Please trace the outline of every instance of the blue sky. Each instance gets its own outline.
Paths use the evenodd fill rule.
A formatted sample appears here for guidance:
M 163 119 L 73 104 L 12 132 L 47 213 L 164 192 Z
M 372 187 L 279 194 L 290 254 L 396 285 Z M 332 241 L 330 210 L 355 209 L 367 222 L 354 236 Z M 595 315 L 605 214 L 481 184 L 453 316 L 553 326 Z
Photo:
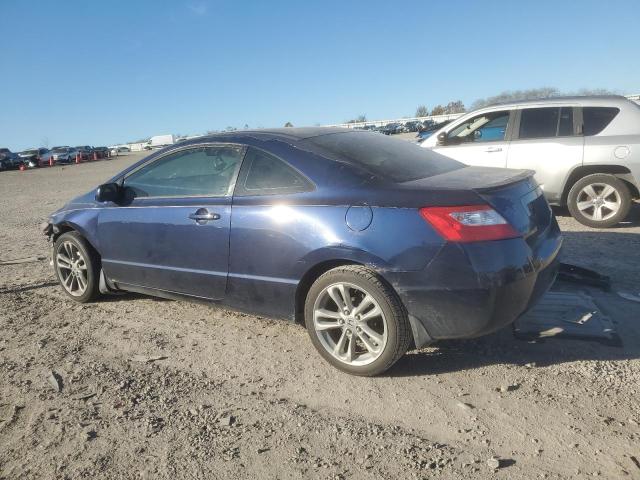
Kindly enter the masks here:
M 230 1 L 182 0 L 40 1 L 0 0 L 0 113 L 0 145 L 16 150 L 41 144 L 111 144 L 164 133 L 199 133 L 228 126 L 275 127 L 290 121 L 296 126 L 337 123 L 364 113 L 370 119 L 412 115 L 418 104 L 432 106 L 460 98 L 467 106 L 477 99 L 507 90 L 552 86 L 568 92 L 584 88 L 606 88 L 622 93 L 640 93 L 640 63 L 638 59 L 640 2 L 636 1 L 457 1 Z

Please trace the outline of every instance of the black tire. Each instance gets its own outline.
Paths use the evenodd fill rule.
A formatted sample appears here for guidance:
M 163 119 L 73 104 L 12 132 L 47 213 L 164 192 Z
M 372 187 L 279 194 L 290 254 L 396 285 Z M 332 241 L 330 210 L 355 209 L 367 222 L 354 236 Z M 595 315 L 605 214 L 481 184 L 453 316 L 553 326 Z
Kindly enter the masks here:
M 567 202 L 567 206 L 572 216 L 580 223 L 587 226 L 595 228 L 606 228 L 614 226 L 625 219 L 631 207 L 632 201 L 631 194 L 628 187 L 624 181 L 612 175 L 606 174 L 594 174 L 583 177 L 574 184 L 569 192 Z M 603 185 L 612 187 L 620 201 L 620 205 L 616 213 L 608 217 L 605 212 L 603 221 L 592 218 L 593 209 L 589 209 L 584 212 L 578 207 L 578 203 L 588 198 L 582 192 L 584 188 L 590 185 L 594 185 L 599 186 Z M 603 190 L 598 191 L 596 186 L 596 193 L 602 192 Z
M 54 271 L 57 279 L 62 289 L 70 298 L 79 303 L 87 303 L 96 299 L 99 295 L 99 283 L 100 261 L 92 246 L 77 232 L 71 231 L 63 234 L 58 237 L 54 244 L 53 253 Z M 58 253 L 60 253 L 62 247 L 65 242 L 69 242 L 76 246 L 84 258 L 86 265 L 86 289 L 82 295 L 72 295 L 63 285 L 63 280 L 60 275 L 58 265 Z
M 348 265 L 335 268 L 323 274 L 314 282 L 309 291 L 305 303 L 305 324 L 312 343 L 321 356 L 334 367 L 349 374 L 364 376 L 372 376 L 380 374 L 387 370 L 400 358 L 405 354 L 412 340 L 412 335 L 407 313 L 401 301 L 396 293 L 382 278 L 369 268 L 357 265 Z M 386 319 L 387 340 L 383 350 L 373 362 L 366 365 L 352 365 L 342 362 L 331 355 L 322 344 L 314 327 L 313 314 L 316 300 L 326 287 L 339 282 L 350 283 L 360 288 L 373 297 L 380 307 Z

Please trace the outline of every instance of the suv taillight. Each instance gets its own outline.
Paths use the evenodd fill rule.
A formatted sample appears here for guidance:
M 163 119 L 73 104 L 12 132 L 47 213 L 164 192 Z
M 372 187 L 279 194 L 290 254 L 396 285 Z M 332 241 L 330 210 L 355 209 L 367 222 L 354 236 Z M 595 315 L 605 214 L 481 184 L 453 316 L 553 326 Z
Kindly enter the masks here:
M 507 239 L 521 236 L 502 216 L 488 205 L 468 205 L 466 206 L 424 207 L 419 210 L 421 216 L 444 238 L 449 241 L 463 243 Z

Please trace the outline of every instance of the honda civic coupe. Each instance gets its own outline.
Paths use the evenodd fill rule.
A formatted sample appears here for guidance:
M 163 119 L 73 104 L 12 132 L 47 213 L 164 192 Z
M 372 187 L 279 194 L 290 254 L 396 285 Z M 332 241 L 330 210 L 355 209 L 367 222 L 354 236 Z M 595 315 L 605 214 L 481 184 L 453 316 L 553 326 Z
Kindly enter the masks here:
M 102 294 L 127 291 L 169 298 L 206 301 L 258 315 L 285 318 L 305 325 L 315 349 L 332 365 L 354 375 L 376 375 L 390 368 L 410 347 L 418 348 L 438 340 L 481 336 L 509 324 L 530 308 L 554 281 L 562 241 L 559 228 L 531 171 L 468 166 L 408 142 L 369 132 L 327 128 L 284 129 L 232 132 L 201 137 L 155 152 L 51 215 L 43 230 L 51 242 L 52 265 L 63 290 L 74 300 L 87 303 Z

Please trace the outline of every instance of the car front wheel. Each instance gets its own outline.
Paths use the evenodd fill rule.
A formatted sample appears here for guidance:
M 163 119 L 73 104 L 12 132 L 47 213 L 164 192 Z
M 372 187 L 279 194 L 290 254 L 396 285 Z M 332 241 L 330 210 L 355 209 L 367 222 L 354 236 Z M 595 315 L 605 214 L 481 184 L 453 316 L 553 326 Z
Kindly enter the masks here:
M 382 373 L 391 367 L 408 349 L 411 339 L 411 332 L 406 311 L 394 290 L 383 281 L 374 271 L 362 266 L 350 265 L 332 269 L 318 278 L 311 287 L 308 293 L 305 305 L 305 324 L 312 342 L 322 357 L 335 367 L 345 372 L 356 375 L 371 376 Z
M 571 189 L 568 196 L 568 208 L 572 216 L 579 222 L 587 226 L 597 228 L 605 228 L 613 226 L 624 220 L 628 213 L 631 206 L 631 195 L 627 186 L 623 181 L 613 175 L 605 174 L 593 174 L 585 177 L 576 182 Z
M 99 260 L 91 247 L 82 236 L 75 232 L 68 232 L 63 234 L 55 241 L 53 251 L 53 261 L 56 277 L 66 294 L 79 303 L 86 303 L 96 298 L 99 293 Z

